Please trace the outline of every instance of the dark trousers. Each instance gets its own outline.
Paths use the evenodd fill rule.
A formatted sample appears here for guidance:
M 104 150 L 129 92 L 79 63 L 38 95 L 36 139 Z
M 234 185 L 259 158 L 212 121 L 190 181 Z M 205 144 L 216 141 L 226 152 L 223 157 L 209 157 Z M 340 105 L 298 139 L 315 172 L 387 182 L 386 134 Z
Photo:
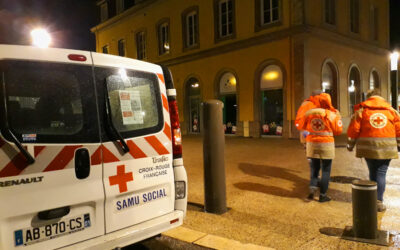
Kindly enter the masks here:
M 320 169 L 322 169 L 322 175 L 320 185 L 320 194 L 325 195 L 328 189 L 330 177 L 331 167 L 332 163 L 332 159 L 327 159 L 309 158 L 310 170 L 310 188 L 317 188 L 318 184 L 318 178 Z
M 368 159 L 366 158 L 367 165 L 369 169 L 369 177 L 371 181 L 373 181 L 377 182 L 377 199 L 381 201 L 383 201 L 383 195 L 385 190 L 386 182 L 386 175 L 391 159 Z

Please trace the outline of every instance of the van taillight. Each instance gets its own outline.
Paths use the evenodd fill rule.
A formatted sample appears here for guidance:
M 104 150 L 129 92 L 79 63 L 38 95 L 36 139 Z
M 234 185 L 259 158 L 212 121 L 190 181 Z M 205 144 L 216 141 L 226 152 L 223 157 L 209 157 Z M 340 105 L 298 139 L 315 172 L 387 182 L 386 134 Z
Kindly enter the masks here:
M 169 109 L 171 121 L 172 138 L 173 152 L 173 158 L 181 158 L 182 156 L 182 140 L 180 127 L 178 109 L 177 105 L 177 101 L 174 99 L 168 101 L 169 105 Z
M 75 61 L 85 61 L 87 60 L 86 56 L 77 54 L 69 54 L 68 57 L 70 60 Z

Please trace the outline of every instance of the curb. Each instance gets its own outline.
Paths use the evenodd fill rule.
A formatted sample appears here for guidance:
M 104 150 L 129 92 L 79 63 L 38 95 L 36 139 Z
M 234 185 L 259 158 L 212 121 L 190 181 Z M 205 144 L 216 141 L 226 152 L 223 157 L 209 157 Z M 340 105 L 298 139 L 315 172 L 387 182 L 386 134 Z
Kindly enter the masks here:
M 252 244 L 248 243 L 242 243 L 238 241 L 222 237 L 201 232 L 181 226 L 176 228 L 175 228 L 166 232 L 162 233 L 162 235 L 193 244 L 204 247 L 215 249 L 224 249 L 228 250 L 237 249 L 262 250 L 270 250 L 274 248 L 265 247 Z

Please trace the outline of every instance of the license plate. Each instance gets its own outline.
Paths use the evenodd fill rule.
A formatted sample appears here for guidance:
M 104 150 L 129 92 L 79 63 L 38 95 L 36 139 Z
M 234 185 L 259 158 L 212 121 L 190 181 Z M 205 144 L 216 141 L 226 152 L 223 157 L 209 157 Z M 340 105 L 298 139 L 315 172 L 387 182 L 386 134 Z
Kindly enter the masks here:
M 90 218 L 90 214 L 88 213 L 83 215 L 69 218 L 56 222 L 44 225 L 45 226 L 27 228 L 14 231 L 15 246 L 28 245 L 47 240 L 84 230 L 86 228 L 91 226 Z

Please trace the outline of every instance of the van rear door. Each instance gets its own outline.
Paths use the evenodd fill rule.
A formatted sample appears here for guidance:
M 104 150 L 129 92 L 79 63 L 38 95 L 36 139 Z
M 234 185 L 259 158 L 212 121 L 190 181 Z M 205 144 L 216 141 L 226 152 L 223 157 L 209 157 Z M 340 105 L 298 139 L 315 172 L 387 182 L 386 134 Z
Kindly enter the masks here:
M 68 52 L 50 49 L 45 51 L 32 48 L 14 48 L 1 48 L 2 56 L 9 58 L 13 55 L 20 55 L 30 60 L 0 59 L 1 84 L 0 99 L 1 122 L 0 157 L 0 249 L 54 249 L 99 236 L 104 234 L 104 193 L 102 179 L 100 141 L 90 52 L 79 52 L 88 59 L 85 63 L 70 62 L 65 64 L 62 60 L 68 61 Z M 46 56 L 54 60 L 54 54 L 63 59 L 57 62 L 46 60 Z M 25 155 L 31 156 L 35 163 L 29 163 Z M 2 54 L 7 51 L 11 51 L 7 57 Z M 34 59 L 41 58 L 42 62 Z M 20 142 L 21 148 L 16 147 Z
M 155 65 L 135 60 L 107 55 L 92 53 L 97 88 L 99 97 L 99 103 L 102 117 L 102 140 L 104 177 L 106 233 L 108 233 L 173 212 L 175 198 L 174 175 L 172 165 L 172 151 L 170 121 L 165 87 L 160 67 Z

